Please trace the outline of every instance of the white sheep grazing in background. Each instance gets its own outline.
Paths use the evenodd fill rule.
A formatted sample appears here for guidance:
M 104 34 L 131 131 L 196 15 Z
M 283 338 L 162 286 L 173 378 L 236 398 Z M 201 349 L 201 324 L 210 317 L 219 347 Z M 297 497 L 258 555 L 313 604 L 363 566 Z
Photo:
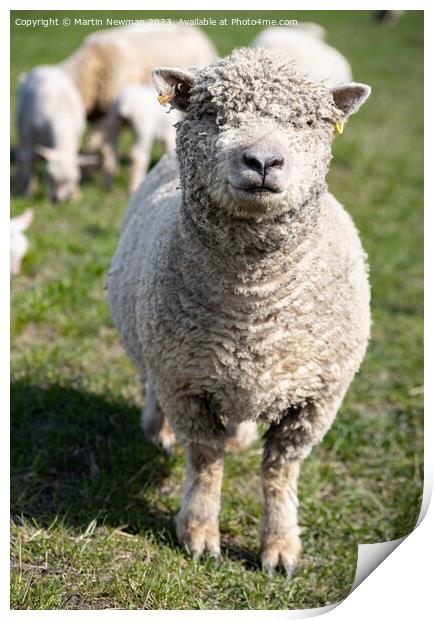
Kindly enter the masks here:
M 326 182 L 335 130 L 369 98 L 370 87 L 352 82 L 331 89 L 300 72 L 284 56 L 262 49 L 241 49 L 201 70 L 158 68 L 152 73 L 158 93 L 186 115 L 178 124 L 176 157 L 165 156 L 149 173 L 129 203 L 116 253 L 112 260 L 107 280 L 110 309 L 124 346 L 148 386 L 142 424 L 148 438 L 168 449 L 174 443 L 173 430 L 186 449 L 186 478 L 181 508 L 175 522 L 178 539 L 195 556 L 207 551 L 216 556 L 220 555 L 219 515 L 224 456 L 227 440 L 244 448 L 254 436 L 252 429 L 259 419 L 265 424 L 262 478 L 265 511 L 261 548 L 262 565 L 270 573 L 279 563 L 290 575 L 302 550 L 297 521 L 297 479 L 302 462 L 328 431 L 365 353 L 370 333 L 370 292 L 365 255 L 354 222 L 339 202 L 328 191 Z
M 28 249 L 28 240 L 24 233 L 24 231 L 28 229 L 33 219 L 33 209 L 26 209 L 21 215 L 11 219 L 10 224 L 10 272 L 12 276 L 16 276 L 20 273 L 21 267 L 21 262 Z
M 106 123 L 106 138 L 102 148 L 103 162 L 103 172 L 106 186 L 110 187 L 114 179 L 117 169 L 117 144 L 119 132 L 123 125 L 127 125 L 132 129 L 134 136 L 134 143 L 131 150 L 131 164 L 128 187 L 129 193 L 133 193 L 143 180 L 150 162 L 152 147 L 155 141 L 161 141 L 167 153 L 174 152 L 176 135 L 174 124 L 180 120 L 181 116 L 179 112 L 168 107 L 163 107 L 157 100 L 154 87 L 150 85 L 132 85 L 124 90 L 117 98 L 110 109 Z
M 94 32 L 85 39 L 80 47 L 63 62 L 62 66 L 77 86 L 88 115 L 105 115 L 114 101 L 123 90 L 130 85 L 147 83 L 151 82 L 151 73 L 154 66 L 161 64 L 168 66 L 205 66 L 217 58 L 217 52 L 207 35 L 196 27 L 176 24 L 160 25 L 146 23 Z
M 150 82 L 152 66 L 160 64 L 171 66 L 205 65 L 214 60 L 217 54 L 214 47 L 204 32 L 192 26 L 140 24 L 96 32 L 87 37 L 79 48 L 64 61 L 56 65 L 36 67 L 23 76 L 19 89 L 16 116 L 18 138 L 17 159 L 17 189 L 21 194 L 34 192 L 33 173 L 37 153 L 47 160 L 47 176 L 49 197 L 53 200 L 60 201 L 77 196 L 80 177 L 80 165 L 94 165 L 97 160 L 95 156 L 78 154 L 79 147 L 85 128 L 86 115 L 91 120 L 100 119 L 106 115 L 118 95 L 129 85 Z
M 273 27 L 263 30 L 254 40 L 250 46 L 257 48 L 262 47 L 279 53 L 294 61 L 299 68 L 315 80 L 324 82 L 329 88 L 352 80 L 351 66 L 347 60 L 339 51 L 327 44 L 324 40 L 326 33 L 324 27 L 311 23 L 302 23 L 295 27 Z
M 33 194 L 35 187 L 35 161 L 38 154 L 46 160 L 47 186 L 49 198 L 55 202 L 77 197 L 80 178 L 80 164 L 86 163 L 88 159 L 78 153 L 80 142 L 85 126 L 85 112 L 78 90 L 62 69 L 56 66 L 39 66 L 23 76 L 19 87 L 16 120 L 18 137 L 17 158 L 17 191 Z

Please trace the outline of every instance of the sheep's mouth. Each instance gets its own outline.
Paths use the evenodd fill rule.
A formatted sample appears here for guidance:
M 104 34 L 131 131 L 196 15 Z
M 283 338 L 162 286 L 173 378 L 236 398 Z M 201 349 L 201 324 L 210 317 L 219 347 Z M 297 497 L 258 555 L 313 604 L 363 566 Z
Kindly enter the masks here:
M 278 194 L 282 193 L 282 189 L 264 185 L 260 186 L 247 187 L 237 186 L 231 183 L 229 183 L 231 187 L 237 191 L 237 192 L 241 192 L 248 195 L 263 194 Z

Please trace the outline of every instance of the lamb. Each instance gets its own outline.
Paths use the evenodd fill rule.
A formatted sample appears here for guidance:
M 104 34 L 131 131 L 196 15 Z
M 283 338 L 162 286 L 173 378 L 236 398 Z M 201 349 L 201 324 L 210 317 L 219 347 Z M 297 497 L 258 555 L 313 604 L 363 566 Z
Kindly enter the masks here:
M 283 54 L 296 63 L 301 70 L 309 74 L 313 79 L 324 82 L 329 88 L 352 80 L 352 73 L 350 64 L 338 50 L 326 44 L 324 40 L 326 32 L 322 27 L 316 24 L 306 23 L 293 27 L 274 27 L 263 30 L 252 43 L 253 48 L 263 47 Z
M 50 199 L 56 201 L 77 197 L 80 177 L 80 165 L 88 160 L 84 157 L 79 157 L 78 151 L 82 134 L 85 127 L 85 112 L 77 89 L 61 68 L 54 66 L 39 66 L 23 76 L 19 89 L 16 116 L 18 136 L 16 190 L 33 194 L 35 190 L 35 161 L 38 154 L 47 160 L 47 188 Z
M 119 131 L 122 125 L 128 125 L 132 128 L 135 140 L 131 152 L 131 168 L 129 178 L 129 194 L 133 193 L 138 188 L 144 177 L 150 162 L 152 148 L 154 141 L 158 140 L 162 142 L 167 152 L 173 152 L 175 148 L 175 133 L 174 124 L 181 119 L 180 113 L 175 110 L 170 114 L 158 103 L 154 87 L 143 85 L 132 85 L 121 92 L 113 104 L 107 117 L 105 141 L 102 148 L 103 160 L 103 170 L 106 186 L 111 187 L 117 170 L 117 161 L 116 148 Z
M 215 49 L 205 34 L 196 28 L 177 25 L 167 26 L 138 25 L 92 33 L 70 57 L 57 65 L 36 67 L 23 77 L 19 89 L 16 119 L 18 136 L 17 163 L 17 189 L 19 193 L 32 193 L 34 186 L 32 180 L 36 155 L 40 155 L 47 160 L 48 190 L 51 199 L 59 201 L 78 196 L 78 185 L 80 177 L 79 165 L 95 165 L 97 158 L 92 155 L 78 156 L 78 150 L 85 127 L 86 116 L 93 121 L 104 118 L 116 98 L 124 88 L 131 84 L 148 82 L 151 78 L 151 68 L 156 64 L 179 65 L 206 65 L 217 57 Z
M 33 219 L 33 209 L 26 209 L 21 215 L 11 219 L 10 224 L 10 272 L 12 276 L 18 276 L 21 270 L 21 263 L 23 258 L 27 252 L 28 248 L 28 241 L 24 233 L 30 225 Z
M 148 175 L 128 205 L 117 249 L 108 272 L 108 302 L 125 348 L 147 386 L 147 404 L 141 419 L 147 436 L 168 448 L 176 438 L 185 446 L 187 462 L 182 506 L 175 520 L 178 539 L 196 557 L 206 551 L 218 558 L 220 551 L 218 519 L 226 439 L 246 445 L 245 430 L 261 419 L 265 426 L 262 480 L 265 510 L 261 547 L 262 566 L 270 575 L 279 564 L 290 576 L 302 549 L 297 521 L 297 479 L 302 461 L 329 430 L 347 390 L 364 356 L 370 333 L 370 292 L 365 255 L 356 229 L 348 213 L 328 191 L 325 178 L 329 167 L 334 130 L 361 106 L 371 92 L 368 85 L 351 83 L 331 89 L 304 76 L 285 58 L 265 49 L 240 49 L 200 71 L 157 67 L 152 75 L 158 92 L 171 100 L 171 105 L 186 114 L 177 127 L 177 160 L 166 155 Z

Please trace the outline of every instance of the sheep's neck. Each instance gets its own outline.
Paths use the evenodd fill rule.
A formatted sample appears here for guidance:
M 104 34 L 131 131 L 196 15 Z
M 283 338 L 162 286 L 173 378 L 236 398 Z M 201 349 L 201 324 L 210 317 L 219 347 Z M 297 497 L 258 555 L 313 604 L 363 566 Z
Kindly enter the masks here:
M 318 237 L 318 226 L 321 210 L 321 201 L 324 191 L 316 193 L 299 211 L 286 213 L 273 220 L 258 221 L 243 219 L 231 219 L 215 209 L 209 208 L 201 209 L 199 217 L 184 202 L 182 210 L 179 241 L 180 259 L 178 267 L 181 271 L 198 274 L 203 273 L 206 279 L 211 273 L 218 278 L 218 273 L 226 282 L 231 281 L 235 285 L 240 282 L 247 284 L 267 280 L 281 274 L 290 274 L 292 267 L 300 261 Z

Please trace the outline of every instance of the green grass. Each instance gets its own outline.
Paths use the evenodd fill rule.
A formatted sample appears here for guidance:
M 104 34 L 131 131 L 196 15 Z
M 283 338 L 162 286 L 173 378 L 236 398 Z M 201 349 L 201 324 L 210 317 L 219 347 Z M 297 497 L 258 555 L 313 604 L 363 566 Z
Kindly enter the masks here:
M 368 354 L 331 431 L 304 464 L 300 482 L 300 519 L 305 552 L 293 580 L 287 582 L 280 574 L 270 581 L 260 571 L 257 558 L 262 513 L 259 476 L 260 444 L 240 457 L 227 457 L 221 518 L 223 558 L 218 572 L 208 559 L 194 564 L 176 544 L 172 519 L 179 506 L 184 460 L 181 452 L 170 459 L 144 442 L 138 424 L 142 399 L 136 375 L 124 353 L 108 313 L 104 288 L 105 272 L 115 248 L 125 203 L 126 167 L 112 192 L 103 193 L 98 175 L 83 187 L 83 198 L 78 204 L 50 205 L 39 192 L 34 201 L 35 220 L 29 232 L 31 250 L 23 262 L 23 272 L 12 284 L 12 377 L 11 452 L 12 554 L 11 606 L 16 609 L 111 608 L 146 609 L 283 609 L 320 606 L 343 598 L 350 589 L 355 573 L 358 543 L 372 543 L 396 538 L 409 533 L 418 517 L 422 488 L 422 202 L 423 190 L 422 163 L 423 13 L 410 11 L 394 27 L 380 27 L 367 12 L 345 12 L 291 12 L 288 17 L 320 22 L 329 30 L 330 39 L 351 61 L 356 79 L 373 84 L 373 96 L 336 141 L 329 185 L 355 218 L 370 260 L 373 301 L 373 332 Z M 38 63 L 58 61 L 72 51 L 89 29 L 22 29 L 12 26 L 12 66 L 13 102 L 18 73 Z M 208 28 L 221 53 L 249 42 L 260 28 Z M 12 214 L 20 213 L 28 204 L 24 199 L 12 198 Z

